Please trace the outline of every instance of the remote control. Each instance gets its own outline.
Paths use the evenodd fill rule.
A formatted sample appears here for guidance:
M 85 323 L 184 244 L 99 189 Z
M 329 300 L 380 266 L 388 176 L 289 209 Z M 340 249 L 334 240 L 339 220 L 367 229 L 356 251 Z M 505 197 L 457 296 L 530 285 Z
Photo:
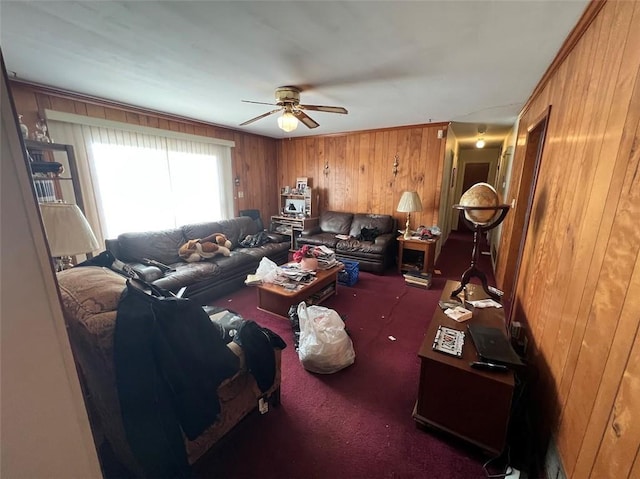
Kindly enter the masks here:
M 470 367 L 477 369 L 493 371 L 499 371 L 504 372 L 508 371 L 508 367 L 504 365 L 500 364 L 485 362 L 480 361 L 477 361 L 470 363 Z

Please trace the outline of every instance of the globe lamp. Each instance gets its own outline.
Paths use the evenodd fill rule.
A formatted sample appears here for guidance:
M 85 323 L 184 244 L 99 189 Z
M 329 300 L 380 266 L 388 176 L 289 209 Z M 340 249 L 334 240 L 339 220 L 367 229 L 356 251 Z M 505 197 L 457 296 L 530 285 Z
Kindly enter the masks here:
M 293 113 L 289 111 L 285 111 L 277 120 L 279 128 L 286 132 L 290 132 L 296 129 L 298 125 L 298 120 Z

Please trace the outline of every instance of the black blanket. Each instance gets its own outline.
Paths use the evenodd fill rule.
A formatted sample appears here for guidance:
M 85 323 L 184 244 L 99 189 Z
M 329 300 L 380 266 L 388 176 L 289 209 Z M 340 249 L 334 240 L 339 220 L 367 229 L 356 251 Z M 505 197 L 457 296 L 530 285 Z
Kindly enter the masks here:
M 190 472 L 182 433 L 192 440 L 196 438 L 217 419 L 220 409 L 217 393 L 219 384 L 239 370 L 239 359 L 226 345 L 224 328 L 211 320 L 202 307 L 186 298 L 177 298 L 170 292 L 136 279 L 130 279 L 119 302 L 114 337 L 114 358 L 118 391 L 124 427 L 131 449 L 149 477 L 188 477 Z M 283 348 L 287 346 L 278 335 L 252 321 L 242 320 L 234 339 L 244 350 L 248 368 L 263 392 L 273 385 L 276 370 L 274 348 Z

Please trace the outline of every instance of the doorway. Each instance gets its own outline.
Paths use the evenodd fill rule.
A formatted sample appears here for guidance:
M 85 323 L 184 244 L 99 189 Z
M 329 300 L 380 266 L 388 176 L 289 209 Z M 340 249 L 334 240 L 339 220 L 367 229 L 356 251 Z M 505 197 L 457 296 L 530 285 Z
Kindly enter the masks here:
M 513 218 L 509 251 L 506 252 L 505 271 L 502 288 L 508 301 L 505 316 L 510 323 L 511 316 L 516 307 L 514 294 L 517 284 L 533 203 L 539 169 L 544 147 L 547 128 L 551 107 L 549 106 L 545 112 L 527 130 L 527 138 L 525 148 L 525 154 L 520 183 L 521 187 L 514 198 L 516 206 L 512 214 Z
M 490 162 L 484 162 L 482 163 L 469 163 L 465 165 L 462 187 L 462 192 L 465 192 L 474 185 L 478 183 L 487 183 L 489 178 Z M 458 227 L 458 231 L 472 233 L 472 229 L 469 228 L 465 222 L 459 222 Z
M 466 165 L 464 173 L 462 192 L 467 191 L 470 187 L 477 183 L 482 182 L 487 182 L 489 173 L 490 164 L 488 163 L 471 163 Z
M 459 154 L 460 156 L 458 165 L 460 169 L 460 173 L 456 182 L 456 188 L 452 200 L 452 205 L 458 203 L 463 193 L 476 183 L 482 182 L 490 184 L 494 187 L 494 179 L 496 175 L 498 159 L 501 153 L 501 148 L 484 148 L 482 149 L 471 148 L 467 149 L 460 149 Z M 459 211 L 453 208 L 451 219 L 452 229 L 462 233 L 467 233 L 471 231 L 459 220 Z

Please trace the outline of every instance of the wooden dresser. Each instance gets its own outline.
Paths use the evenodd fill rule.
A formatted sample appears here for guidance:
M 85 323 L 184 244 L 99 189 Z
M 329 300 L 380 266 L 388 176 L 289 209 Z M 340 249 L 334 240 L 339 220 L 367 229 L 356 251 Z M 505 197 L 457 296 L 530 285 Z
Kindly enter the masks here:
M 469 363 L 478 360 L 476 349 L 466 327 L 471 323 L 493 327 L 504 328 L 504 309 L 491 308 L 474 310 L 472 319 L 459 323 L 449 318 L 437 307 L 427 331 L 419 352 L 421 362 L 418 395 L 413 415 L 414 419 L 419 425 L 437 428 L 470 442 L 493 454 L 499 454 L 505 446 L 514 386 L 514 375 L 512 371 L 504 372 L 485 371 L 471 368 Z M 436 351 L 432 349 L 437 330 L 440 325 L 466 332 L 462 358 Z M 470 300 L 482 299 L 487 297 L 481 286 L 468 284 L 471 294 Z M 459 286 L 458 281 L 447 281 L 441 299 L 449 301 L 451 292 Z

